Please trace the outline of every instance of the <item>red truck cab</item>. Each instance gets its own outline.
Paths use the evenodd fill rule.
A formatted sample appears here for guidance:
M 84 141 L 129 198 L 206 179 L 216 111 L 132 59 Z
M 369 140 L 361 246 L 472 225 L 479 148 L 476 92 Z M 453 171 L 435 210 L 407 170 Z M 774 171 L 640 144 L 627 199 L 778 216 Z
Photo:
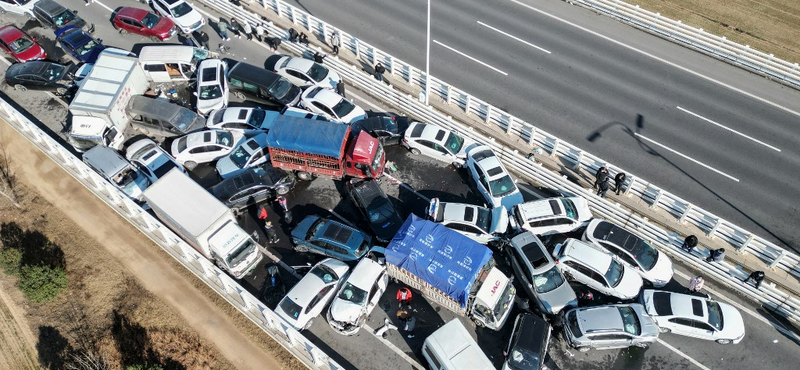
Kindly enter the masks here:
M 346 151 L 346 167 L 345 172 L 346 176 L 361 178 L 379 178 L 383 173 L 385 165 L 385 152 L 380 142 L 376 139 L 365 132 L 359 132 L 356 137 L 352 137 Z

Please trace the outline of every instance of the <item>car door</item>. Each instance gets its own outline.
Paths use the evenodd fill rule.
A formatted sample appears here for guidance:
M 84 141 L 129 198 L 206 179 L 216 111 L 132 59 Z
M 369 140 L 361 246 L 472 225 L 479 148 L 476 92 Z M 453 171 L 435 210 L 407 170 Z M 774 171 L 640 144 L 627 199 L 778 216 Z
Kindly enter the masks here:
M 137 20 L 131 18 L 125 17 L 123 19 L 122 17 L 122 22 L 125 26 L 126 29 L 132 32 L 137 34 L 141 34 L 144 32 L 145 28 L 143 24 L 142 24 Z
M 553 220 L 553 226 L 554 230 L 558 233 L 566 233 L 572 231 L 575 227 L 575 223 L 572 219 L 564 217 L 558 217 Z
M 698 337 L 704 339 L 708 340 L 712 340 L 717 339 L 718 332 L 707 323 L 697 320 L 693 320 L 693 329 Z
M 450 162 L 450 159 L 446 152 L 443 152 L 438 149 L 439 145 L 431 141 L 420 139 L 415 142 L 420 145 L 416 148 L 418 148 L 422 154 L 444 162 Z
M 532 271 L 526 262 L 525 259 L 516 248 L 509 248 L 511 256 L 511 261 L 512 269 L 514 269 L 515 275 L 519 281 L 524 287 L 529 297 L 534 300 L 542 311 L 545 311 L 535 291 L 535 288 L 532 281 L 533 275 Z
M 678 317 L 674 317 L 667 320 L 668 324 L 667 328 L 673 332 L 673 333 L 688 336 L 697 337 L 693 328 L 693 320 Z
M 172 16 L 167 7 L 159 0 L 152 0 L 151 4 L 158 14 L 162 16 L 166 16 L 172 18 Z
M 264 148 L 258 148 L 250 157 L 250 158 L 245 166 L 246 167 L 252 167 L 266 162 L 267 158 L 267 157 L 264 152 Z
M 304 86 L 316 84 L 310 78 L 303 73 L 294 69 L 286 68 L 283 76 L 289 80 L 293 84 L 297 86 Z
M 320 314 L 325 305 L 319 303 L 323 302 L 327 302 L 326 297 L 331 291 L 335 286 L 335 284 L 328 284 L 321 289 L 309 303 L 309 305 L 305 308 L 304 312 L 304 316 L 306 316 L 306 320 L 309 324 L 312 319 Z
M 629 336 L 623 334 L 613 333 L 608 334 L 590 335 L 589 337 L 593 342 L 592 346 L 596 348 L 612 349 L 615 348 L 628 348 L 631 344 L 631 340 Z
M 452 225 L 457 225 L 457 230 L 461 231 L 465 235 L 481 243 L 486 243 L 491 240 L 491 236 L 483 232 L 483 231 L 472 225 L 460 223 L 455 223 L 448 226 L 453 227 Z
M 314 111 L 320 114 L 325 115 L 328 119 L 333 120 L 339 120 L 339 116 L 338 118 L 335 113 L 329 108 L 321 103 L 314 100 L 311 104 L 313 108 Z
M 573 274 L 573 280 L 576 280 L 585 285 L 597 291 L 605 293 L 608 289 L 605 289 L 603 284 L 597 279 L 595 272 L 578 263 L 574 261 L 566 261 L 562 263 L 569 267 L 569 271 L 572 276 Z

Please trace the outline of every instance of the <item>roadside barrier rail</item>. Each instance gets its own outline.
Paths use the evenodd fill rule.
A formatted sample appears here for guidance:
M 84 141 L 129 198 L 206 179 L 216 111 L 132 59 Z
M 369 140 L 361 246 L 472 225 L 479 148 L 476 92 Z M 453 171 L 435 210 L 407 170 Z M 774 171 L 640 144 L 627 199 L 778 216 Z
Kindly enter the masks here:
M 708 252 L 695 250 L 691 256 L 679 249 L 683 240 L 674 233 L 670 234 L 657 225 L 605 200 L 595 196 L 592 192 L 533 162 L 517 151 L 500 144 L 495 138 L 482 136 L 474 129 L 456 122 L 452 118 L 420 102 L 416 98 L 376 80 L 370 73 L 336 58 L 326 58 L 325 64 L 335 69 L 348 83 L 420 120 L 452 129 L 463 135 L 490 145 L 510 169 L 545 186 L 582 196 L 588 200 L 594 214 L 636 231 L 673 258 L 678 258 L 790 319 L 800 320 L 800 300 L 788 293 L 764 283 L 758 291 L 740 280 L 747 275 L 727 262 L 709 264 L 702 261 Z M 708 237 L 720 239 L 732 245 L 741 253 L 752 253 L 773 268 L 780 268 L 800 278 L 799 258 L 796 254 L 789 252 L 678 197 L 624 170 L 628 175 L 625 190 L 626 194 L 639 197 L 654 209 L 663 209 L 683 223 L 689 223 L 704 231 Z M 607 166 L 612 175 L 623 170 L 534 126 L 431 76 L 431 91 L 451 105 L 457 105 L 466 113 L 478 117 L 486 124 L 499 127 L 512 139 L 516 138 L 533 150 L 540 147 L 551 156 L 573 164 L 575 170 L 585 169 L 593 173 L 601 166 Z M 340 49 L 352 52 L 360 59 L 375 63 L 380 60 L 392 75 L 398 76 L 415 87 L 424 89 L 425 73 L 326 23 L 279 0 L 260 0 L 263 7 L 288 20 L 327 42 L 334 31 L 339 31 L 342 45 Z M 226 16 L 257 23 L 263 22 L 256 14 L 223 0 L 199 0 Z M 299 43 L 284 42 L 280 47 L 307 56 L 314 46 L 306 47 Z M 269 22 L 270 34 L 287 38 L 289 33 Z
M 236 281 L 199 253 L 155 218 L 151 216 L 119 190 L 97 174 L 79 159 L 53 139 L 5 100 L 0 97 L 0 116 L 13 128 L 36 146 L 52 160 L 139 230 L 226 300 L 310 369 L 329 370 L 344 369 L 319 348 L 280 318 L 257 298 L 242 288 Z

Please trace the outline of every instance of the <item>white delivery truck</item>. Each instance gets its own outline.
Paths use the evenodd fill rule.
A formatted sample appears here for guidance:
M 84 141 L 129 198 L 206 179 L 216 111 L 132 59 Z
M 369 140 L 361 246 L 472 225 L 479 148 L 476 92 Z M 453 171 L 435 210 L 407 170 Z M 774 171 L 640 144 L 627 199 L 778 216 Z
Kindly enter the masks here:
M 130 125 L 130 120 L 126 110 L 131 96 L 144 94 L 148 90 L 149 84 L 136 58 L 111 51 L 103 51 L 90 71 L 82 81 L 69 107 L 72 118 L 71 130 L 69 141 L 75 149 L 81 152 L 85 151 L 96 145 L 102 145 L 120 149 L 125 141 Z
M 254 269 L 263 257 L 256 242 L 238 225 L 232 211 L 193 180 L 177 169 L 173 169 L 144 190 L 143 197 L 160 220 L 207 258 L 239 280 Z
M 478 326 L 484 326 L 493 330 L 500 330 L 510 315 L 516 293 L 512 280 L 497 269 L 490 249 L 447 227 L 419 218 L 411 214 L 391 242 L 385 249 L 386 265 L 389 276 L 419 291 L 431 301 L 443 306 L 460 315 L 471 318 Z
M 432 370 L 494 370 L 492 363 L 478 345 L 463 325 L 458 319 L 454 319 L 435 331 L 435 332 L 425 339 L 422 349 L 423 356 L 427 361 Z

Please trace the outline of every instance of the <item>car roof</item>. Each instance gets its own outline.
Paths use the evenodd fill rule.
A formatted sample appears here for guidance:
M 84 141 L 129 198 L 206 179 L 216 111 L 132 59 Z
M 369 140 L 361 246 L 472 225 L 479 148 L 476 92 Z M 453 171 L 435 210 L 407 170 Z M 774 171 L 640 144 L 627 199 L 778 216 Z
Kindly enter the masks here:
M 166 4 L 171 5 L 175 5 L 179 3 L 183 2 L 183 0 L 159 0 Z
M 25 35 L 23 31 L 13 25 L 7 25 L 0 28 L 0 36 L 5 40 L 10 40 L 18 38 Z
M 130 163 L 119 153 L 115 150 L 111 148 L 99 145 L 91 148 L 83 154 L 83 160 L 91 163 L 93 167 L 102 172 L 108 176 L 112 176 L 126 167 L 130 167 Z
M 599 307 L 593 307 L 582 309 L 578 309 L 577 314 L 580 327 L 583 333 L 618 331 L 623 330 L 623 323 L 622 318 L 619 312 L 619 308 L 615 306 L 603 306 Z
M 676 316 L 703 320 L 707 322 L 708 316 L 706 300 L 696 296 L 667 292 L 654 291 L 653 296 L 653 302 L 657 312 L 661 316 Z
M 376 198 L 388 198 L 382 190 L 379 185 L 375 180 L 369 179 L 365 179 L 360 181 L 354 182 L 348 182 L 348 184 L 352 186 L 356 196 L 357 196 L 366 204 L 372 203 L 372 200 Z
M 284 57 L 288 57 L 289 59 L 285 67 L 301 71 L 309 71 L 315 62 L 308 59 L 297 57 L 293 57 L 284 55 Z
M 597 249 L 583 242 L 576 239 L 568 239 L 565 246 L 562 249 L 561 256 L 567 256 L 588 266 L 597 267 L 602 273 L 611 263 L 612 257 L 608 254 Z
M 326 106 L 332 107 L 339 103 L 344 98 L 332 91 L 321 87 L 317 87 L 316 92 L 312 92 L 306 97 L 320 102 Z
M 225 61 L 229 67 L 228 72 L 228 78 L 233 77 L 267 87 L 271 86 L 275 81 L 282 77 L 281 76 L 271 71 L 244 62 L 240 62 L 229 58 L 224 58 L 223 61 Z
M 220 81 L 219 76 L 218 69 L 222 66 L 223 62 L 218 59 L 204 59 L 199 65 L 197 73 L 198 77 L 198 82 L 203 84 L 208 83 L 216 83 Z M 213 73 L 209 72 L 213 71 Z
M 550 329 L 550 325 L 543 318 L 527 313 L 519 315 L 519 323 L 517 329 L 520 334 L 516 336 L 516 341 L 511 348 L 522 348 L 538 355 L 544 350 L 546 350 L 548 336 Z M 539 361 L 544 360 L 540 358 Z
M 385 267 L 379 263 L 369 258 L 362 258 L 351 273 L 347 280 L 351 284 L 366 291 L 369 291 L 382 272 L 385 270 Z
M 117 16 L 122 15 L 138 19 L 142 19 L 150 12 L 144 9 L 132 7 L 122 7 L 116 14 Z
M 596 239 L 601 240 L 605 240 L 613 244 L 630 253 L 635 249 L 634 247 L 639 243 L 644 242 L 642 239 L 629 231 L 605 220 L 595 221 L 591 236 Z
M 525 217 L 523 217 L 527 222 L 538 218 L 549 217 L 562 214 L 563 212 L 563 207 L 559 200 L 561 198 L 550 198 L 546 199 L 541 199 L 523 203 L 516 205 L 520 213 Z
M 40 60 L 34 61 L 29 61 L 22 63 L 15 63 L 8 67 L 5 75 L 14 74 L 20 75 L 25 74 L 41 75 L 50 65 L 55 64 L 62 66 L 61 64 Z
M 531 232 L 525 232 L 515 236 L 512 240 L 512 246 L 516 247 L 529 261 L 532 267 L 536 270 L 549 267 L 553 263 L 547 251 L 543 248 L 543 244 L 539 245 L 541 242 L 536 235 Z
M 64 31 L 60 36 L 62 40 L 63 40 L 72 46 L 83 45 L 93 38 L 84 32 L 80 29 L 76 28 L 72 28 Z
M 40 0 L 35 2 L 34 6 L 44 12 L 51 16 L 57 15 L 67 9 L 67 8 L 60 4 L 52 0 Z
M 208 130 L 204 131 L 196 132 L 186 135 L 186 144 L 187 150 L 198 146 L 202 146 L 211 143 L 215 143 L 218 132 L 216 131 L 226 131 L 224 130 Z
M 356 250 L 347 244 L 349 240 L 356 231 L 338 222 L 331 220 L 326 220 L 324 227 L 314 236 L 319 239 L 324 239 L 336 242 L 347 249 L 352 251 Z
M 224 109 L 222 119 L 220 123 L 241 122 L 247 122 L 247 121 L 252 113 L 252 111 L 260 108 L 244 107 L 229 107 Z
M 478 207 L 474 205 L 459 203 L 447 203 L 443 202 L 439 205 L 444 208 L 443 217 L 443 221 L 454 221 L 474 223 L 478 213 Z

